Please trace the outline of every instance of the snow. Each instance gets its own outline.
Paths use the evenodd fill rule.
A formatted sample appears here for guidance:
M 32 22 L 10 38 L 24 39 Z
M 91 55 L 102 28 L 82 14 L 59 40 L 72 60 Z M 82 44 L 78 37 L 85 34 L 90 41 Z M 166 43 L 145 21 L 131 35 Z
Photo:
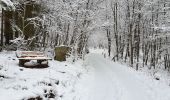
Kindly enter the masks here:
M 142 71 L 137 71 L 130 67 L 117 63 L 110 61 L 110 59 L 104 57 L 106 50 L 96 50 L 90 49 L 90 53 L 85 57 L 85 61 L 79 60 L 77 62 L 73 63 L 69 61 L 63 62 L 53 61 L 55 60 L 49 61 L 49 67 L 41 69 L 34 69 L 19 67 L 18 65 L 18 61 L 16 57 L 14 52 L 4 52 L 0 53 L 0 61 L 1 59 L 0 66 L 0 98 L 3 100 L 18 100 L 25 99 L 32 97 L 39 96 L 43 97 L 43 100 L 48 100 L 45 97 L 45 90 L 49 92 L 51 89 L 56 96 L 56 98 L 50 100 L 170 100 L 170 95 L 167 94 L 170 93 L 170 87 L 166 84 L 159 80 L 157 80 L 153 77 L 163 78 L 162 73 L 155 73 L 154 77 L 150 76 Z
M 92 69 L 89 73 L 89 75 L 85 75 L 85 78 L 81 79 L 78 86 L 77 85 L 77 90 L 79 90 L 80 97 L 76 97 L 78 98 L 75 100 L 170 100 L 170 95 L 166 94 L 170 92 L 170 87 L 167 85 L 158 81 L 153 78 L 148 76 L 142 72 L 138 72 L 133 69 L 123 65 L 109 61 L 109 60 L 104 58 L 103 56 L 96 53 L 91 53 L 93 54 L 88 55 L 86 59 L 86 63 L 85 65 Z M 82 95 L 86 94 L 85 95 L 85 96 Z
M 62 100 L 69 100 L 64 98 L 73 98 L 72 95 L 74 91 L 74 86 L 78 79 L 78 76 L 85 71 L 82 67 L 82 62 L 80 61 L 74 64 L 67 62 L 49 61 L 49 66 L 51 67 L 40 69 L 34 69 L 19 67 L 18 65 L 18 61 L 16 57 L 14 52 L 3 52 L 1 53 L 0 54 L 0 80 L 0 98 L 3 100 L 17 100 L 26 99 L 30 97 L 34 97 L 39 96 L 43 97 L 43 100 L 46 100 L 44 91 L 47 90 L 53 90 L 56 96 L 57 97 L 53 99 Z M 2 76 L 6 77 L 5 78 L 1 77 Z
M 9 0 L 1 0 L 2 5 L 3 5 L 8 8 L 12 8 L 10 9 L 15 10 L 15 7 L 13 3 Z

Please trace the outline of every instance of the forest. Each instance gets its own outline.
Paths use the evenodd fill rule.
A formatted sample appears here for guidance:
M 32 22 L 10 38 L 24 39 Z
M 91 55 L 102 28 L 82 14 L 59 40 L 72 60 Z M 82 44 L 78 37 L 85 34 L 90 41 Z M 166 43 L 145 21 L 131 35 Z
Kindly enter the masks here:
M 103 63 L 100 66 L 100 61 L 103 62 L 109 59 L 109 61 L 106 61 L 107 66 L 112 67 L 111 63 L 119 63 L 124 64 L 128 66 L 136 71 L 140 71 L 141 69 L 145 68 L 149 71 L 154 71 L 153 77 L 158 70 L 165 71 L 169 73 L 170 71 L 170 0 L 0 0 L 0 44 L 0 50 L 3 55 L 3 51 L 44 51 L 47 49 L 51 49 L 53 50 L 57 47 L 62 46 L 66 46 L 70 48 L 69 57 L 73 62 L 78 63 L 82 60 L 85 62 L 90 62 L 86 64 L 81 65 L 85 68 L 90 64 L 94 67 L 101 66 Z M 91 54 L 91 50 L 93 53 L 99 51 L 103 50 L 102 55 L 104 56 L 105 60 L 99 56 Z M 104 99 L 87 99 L 80 99 L 83 100 L 104 100 Z M 155 99 L 140 99 L 143 100 L 162 100 L 160 99 Z M 138 100 L 136 99 L 116 99 L 119 100 Z M 118 69 L 118 72 L 123 73 L 123 69 Z M 115 66 L 120 66 L 118 65 L 113 65 L 114 70 L 115 72 L 116 70 Z M 50 62 L 51 63 L 59 64 L 61 63 Z M 67 67 L 63 63 L 60 65 Z M 126 73 L 121 76 L 126 77 Z M 156 80 L 160 80 L 160 78 L 156 77 Z M 115 100 L 110 98 L 105 100 Z M 71 100 L 81 100 L 75 97 L 76 99 Z M 80 72 L 77 77 L 81 76 Z M 122 78 L 122 82 L 126 83 Z M 101 70 L 107 70 L 102 68 L 101 68 Z M 125 79 L 131 80 L 127 77 Z M 169 100 L 168 98 L 163 100 Z M 27 99 L 30 100 L 35 100 L 33 99 Z M 124 69 L 125 71 L 129 69 Z M 97 49 L 98 51 L 94 51 Z M 0 77 L 1 79 L 1 72 Z
M 60 45 L 66 45 L 72 47 L 76 53 L 77 52 L 78 56 L 83 56 L 85 52 L 90 46 L 106 48 L 108 49 L 108 56 L 112 57 L 112 60 L 117 61 L 121 61 L 126 62 L 137 70 L 139 65 L 146 66 L 148 65 L 151 68 L 159 67 L 163 65 L 165 69 L 169 70 L 170 66 L 169 40 L 170 22 L 169 24 L 170 16 L 170 0 L 103 0 L 78 0 L 74 1 L 68 0 L 52 0 L 48 1 L 44 0 L 11 0 L 12 5 L 5 4 L 4 0 L 2 2 L 3 5 L 1 13 L 1 49 L 25 49 L 32 50 L 53 47 Z M 101 40 L 94 42 L 97 37 L 102 37 Z M 89 41 L 91 37 L 96 37 L 90 40 L 93 41 Z

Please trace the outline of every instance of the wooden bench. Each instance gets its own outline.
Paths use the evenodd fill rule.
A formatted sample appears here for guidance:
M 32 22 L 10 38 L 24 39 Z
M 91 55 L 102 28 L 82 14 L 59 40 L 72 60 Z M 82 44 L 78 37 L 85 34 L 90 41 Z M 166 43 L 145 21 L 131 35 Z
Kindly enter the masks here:
M 18 51 L 20 52 L 16 52 L 16 55 L 19 61 L 19 66 L 24 66 L 25 63 L 30 61 L 33 60 L 37 60 L 38 65 L 39 64 L 42 64 L 42 62 L 47 61 L 47 64 L 46 64 L 48 67 L 48 60 L 51 60 L 51 58 L 50 58 L 46 56 L 45 56 L 43 52 L 35 51 Z

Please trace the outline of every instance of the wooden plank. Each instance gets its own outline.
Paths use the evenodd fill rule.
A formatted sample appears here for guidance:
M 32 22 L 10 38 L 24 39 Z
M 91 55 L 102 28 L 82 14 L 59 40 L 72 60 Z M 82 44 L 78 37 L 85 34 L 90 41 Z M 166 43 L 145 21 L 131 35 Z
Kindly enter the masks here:
M 43 52 L 33 51 L 22 51 L 18 53 L 16 53 L 18 59 L 21 60 L 51 60 L 51 58 L 45 56 Z
M 19 60 L 23 60 L 21 59 L 26 60 L 53 60 L 50 58 L 40 58 L 34 57 L 36 58 L 30 57 L 27 57 L 23 58 L 18 58 Z

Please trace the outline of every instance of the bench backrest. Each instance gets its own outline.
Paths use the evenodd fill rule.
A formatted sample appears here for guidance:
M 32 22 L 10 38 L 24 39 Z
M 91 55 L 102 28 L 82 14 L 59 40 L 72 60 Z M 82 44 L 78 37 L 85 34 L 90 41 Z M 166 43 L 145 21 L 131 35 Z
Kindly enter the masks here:
M 17 54 L 16 54 L 18 58 L 29 57 L 45 57 L 45 56 L 43 52 L 35 51 L 19 51 L 21 52 L 17 52 Z

